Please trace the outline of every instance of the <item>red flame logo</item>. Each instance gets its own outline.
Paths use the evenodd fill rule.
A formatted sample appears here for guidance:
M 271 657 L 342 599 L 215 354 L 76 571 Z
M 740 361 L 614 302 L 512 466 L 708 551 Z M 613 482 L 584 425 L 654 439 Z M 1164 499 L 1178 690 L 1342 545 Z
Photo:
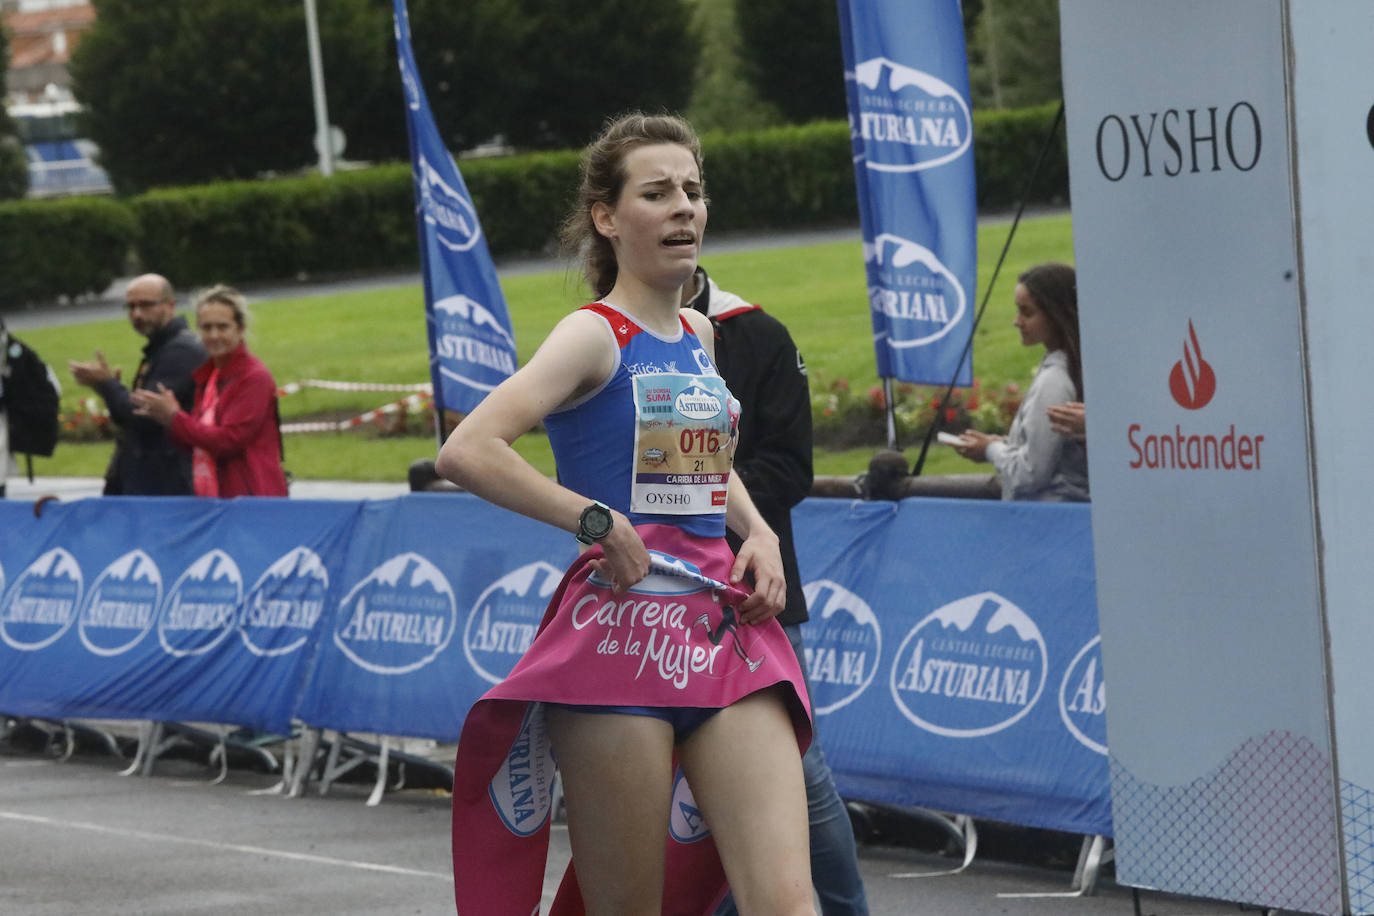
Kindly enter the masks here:
M 1186 409 L 1197 410 L 1207 405 L 1215 395 L 1216 381 L 1211 365 L 1203 359 L 1200 346 L 1193 324 L 1190 319 L 1188 327 L 1188 338 L 1184 344 L 1183 360 L 1175 363 L 1169 377 L 1170 392 L 1177 403 Z

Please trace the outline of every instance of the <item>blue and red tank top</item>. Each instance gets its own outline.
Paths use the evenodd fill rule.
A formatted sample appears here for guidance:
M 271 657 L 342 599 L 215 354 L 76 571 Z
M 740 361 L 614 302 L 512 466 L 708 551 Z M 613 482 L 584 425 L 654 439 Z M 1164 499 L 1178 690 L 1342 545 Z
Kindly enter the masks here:
M 599 302 L 584 306 L 605 321 L 618 346 L 618 363 L 605 383 L 576 402 L 546 416 L 544 423 L 556 461 L 561 484 L 622 512 L 635 524 L 669 524 L 697 536 L 720 537 L 725 533 L 726 492 L 738 430 L 739 408 L 686 319 L 681 317 L 678 334 L 670 339 L 652 332 L 609 303 Z

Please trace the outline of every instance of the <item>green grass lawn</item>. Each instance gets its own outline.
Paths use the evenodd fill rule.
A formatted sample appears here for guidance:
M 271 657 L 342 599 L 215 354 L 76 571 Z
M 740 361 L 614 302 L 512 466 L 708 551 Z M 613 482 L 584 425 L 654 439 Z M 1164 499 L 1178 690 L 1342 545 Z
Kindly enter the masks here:
M 248 346 L 269 366 L 279 384 L 310 378 L 397 383 L 428 381 L 422 290 L 418 285 L 338 295 L 277 300 L 254 305 Z M 703 263 L 720 285 L 759 303 L 787 325 L 805 356 L 814 388 L 844 378 L 854 389 L 865 390 L 877 381 L 858 230 L 853 241 L 710 256 L 709 236 Z M 974 372 L 986 387 L 1026 382 L 1042 351 L 1021 347 L 1013 325 L 1012 293 L 1017 273 L 1042 260 L 1072 261 L 1071 223 L 1067 214 L 1023 220 L 974 342 Z M 286 465 L 298 479 L 403 480 L 410 461 L 435 454 L 433 437 L 382 437 L 366 429 L 346 433 L 298 434 L 286 437 Z M 65 366 L 70 359 L 88 359 L 97 347 L 130 378 L 137 364 L 142 340 L 122 319 L 28 331 L 22 336 L 59 372 L 65 409 L 92 392 L 75 384 Z M 587 299 L 579 276 L 571 269 L 502 279 L 522 360 L 527 359 L 558 319 Z M 320 417 L 340 418 L 359 414 L 400 397 L 392 394 L 306 390 L 282 399 L 283 422 Z M 34 459 L 35 474 L 54 476 L 102 475 L 112 444 L 63 442 L 52 459 Z M 816 474 L 842 475 L 863 472 L 873 451 L 885 443 L 815 454 Z M 980 268 L 976 304 L 980 302 L 1009 225 L 994 223 L 979 229 Z M 933 446 L 925 470 L 931 474 L 987 471 L 941 446 Z M 553 474 L 552 455 L 542 434 L 529 434 L 516 443 L 520 453 L 546 473 Z M 912 460 L 921 443 L 901 443 Z

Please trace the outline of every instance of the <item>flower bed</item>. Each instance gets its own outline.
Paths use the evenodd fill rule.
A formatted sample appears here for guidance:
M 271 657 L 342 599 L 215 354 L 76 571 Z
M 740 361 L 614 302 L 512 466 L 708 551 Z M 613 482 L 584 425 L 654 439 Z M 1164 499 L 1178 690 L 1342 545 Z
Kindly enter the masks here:
M 970 428 L 996 434 L 1005 434 L 1021 403 L 1022 395 L 1018 385 L 1010 383 L 1001 388 L 985 388 L 977 377 L 970 388 L 955 388 L 946 399 L 944 388 L 897 383 L 893 386 L 894 404 L 893 412 L 898 440 L 908 442 L 923 438 L 932 422 L 939 416 L 941 429 L 954 433 Z M 885 442 L 887 398 L 883 386 L 878 383 L 862 391 L 852 386 L 846 378 L 827 380 L 822 372 L 812 372 L 812 406 L 814 442 L 818 447 L 845 448 Z

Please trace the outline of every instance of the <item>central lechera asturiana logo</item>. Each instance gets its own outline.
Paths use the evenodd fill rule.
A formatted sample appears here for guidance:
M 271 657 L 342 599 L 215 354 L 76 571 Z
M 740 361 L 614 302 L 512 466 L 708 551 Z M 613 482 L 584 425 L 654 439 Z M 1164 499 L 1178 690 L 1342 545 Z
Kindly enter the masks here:
M 851 132 L 867 169 L 882 172 L 914 172 L 938 167 L 966 155 L 971 148 L 972 120 L 968 102 L 958 90 L 936 76 L 883 57 L 877 57 L 856 64 L 852 77 L 856 84 L 859 112 L 851 118 Z

